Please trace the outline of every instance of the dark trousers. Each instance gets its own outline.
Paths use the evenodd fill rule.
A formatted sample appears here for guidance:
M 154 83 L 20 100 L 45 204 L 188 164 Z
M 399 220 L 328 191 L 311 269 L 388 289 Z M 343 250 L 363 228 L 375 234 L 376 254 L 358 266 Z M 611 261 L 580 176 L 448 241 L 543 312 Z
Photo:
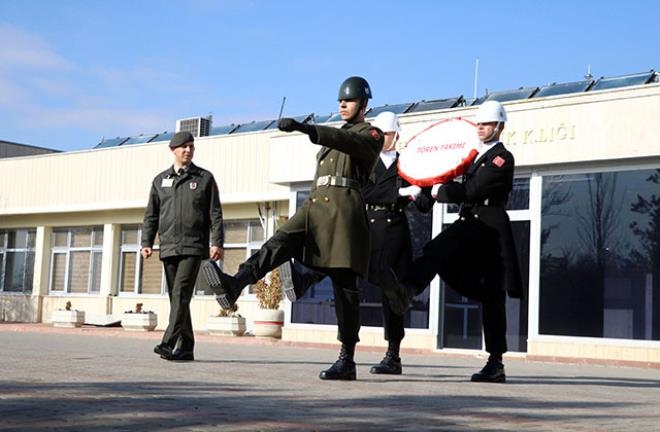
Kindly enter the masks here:
M 503 288 L 503 265 L 499 243 L 493 230 L 480 223 L 469 220 L 467 222 L 457 221 L 425 245 L 422 256 L 414 260 L 403 282 L 417 294 L 421 293 L 437 274 L 452 288 L 462 295 L 482 303 L 482 321 L 486 350 L 494 357 L 500 356 L 507 351 L 506 336 L 506 293 Z
M 490 291 L 482 300 L 482 322 L 486 351 L 494 357 L 501 359 L 501 355 L 507 352 L 506 331 L 506 312 L 505 308 L 506 300 L 506 294 L 502 289 Z
M 404 315 L 398 315 L 392 312 L 387 299 L 383 294 L 382 299 L 384 326 L 384 337 L 386 341 L 399 342 L 405 337 L 405 330 Z
M 356 344 L 359 340 L 359 331 L 360 327 L 359 308 L 360 304 L 359 293 L 357 286 L 357 275 L 352 269 L 340 268 L 313 268 L 313 270 L 326 275 L 331 279 L 335 301 L 335 308 L 338 326 L 338 340 L 347 344 Z M 288 260 L 293 259 L 301 260 L 305 237 L 305 229 L 295 230 L 290 229 L 286 232 L 280 229 L 254 254 L 244 263 L 239 267 L 239 272 L 250 272 L 252 283 L 262 278 L 270 271 L 278 267 Z
M 412 249 L 407 219 L 404 212 L 374 211 L 367 211 L 370 223 L 370 233 L 371 249 L 369 275 L 369 282 L 381 287 L 380 276 L 384 268 L 390 267 L 400 279 L 405 275 L 412 259 Z M 381 295 L 382 303 L 384 335 L 385 340 L 398 343 L 404 338 L 405 334 L 404 316 L 394 314 L 389 306 L 389 301 L 385 295 Z
M 195 342 L 190 312 L 190 304 L 202 257 L 196 256 L 176 256 L 163 259 L 166 280 L 168 288 L 168 294 L 170 302 L 170 310 L 168 326 L 161 341 L 174 349 L 179 342 L 179 349 L 183 351 L 193 351 Z

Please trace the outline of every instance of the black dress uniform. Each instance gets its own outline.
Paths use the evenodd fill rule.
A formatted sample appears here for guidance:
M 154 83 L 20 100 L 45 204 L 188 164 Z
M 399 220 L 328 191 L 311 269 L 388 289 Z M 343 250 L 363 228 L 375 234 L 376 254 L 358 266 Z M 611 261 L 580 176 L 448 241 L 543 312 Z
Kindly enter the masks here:
M 523 298 L 523 287 L 510 222 L 505 207 L 513 184 L 514 157 L 499 141 L 493 145 L 470 166 L 464 175 L 462 183 L 452 181 L 440 187 L 436 197 L 438 202 L 460 204 L 459 219 L 424 246 L 423 255 L 415 260 L 403 282 L 408 298 L 422 292 L 437 273 L 451 287 L 462 295 L 482 303 L 482 322 L 484 331 L 486 350 L 491 355 L 491 359 L 500 360 L 503 353 L 507 352 L 505 302 L 506 293 L 515 298 Z
M 399 278 L 405 275 L 412 260 L 412 245 L 408 221 L 404 209 L 410 202 L 410 198 L 399 196 L 399 188 L 409 186 L 409 183 L 398 176 L 398 153 L 388 168 L 380 157 L 369 179 L 363 190 L 370 226 L 371 254 L 369 276 L 368 281 L 376 285 L 381 285 L 380 277 L 384 268 L 391 267 Z M 382 295 L 383 309 L 384 335 L 388 343 L 388 350 L 381 364 L 372 368 L 371 373 L 400 373 L 401 368 L 399 354 L 400 343 L 404 336 L 404 316 L 391 312 L 387 296 Z M 414 203 L 421 212 L 428 212 L 433 204 L 427 195 L 420 194 Z
M 190 304 L 201 261 L 209 256 L 209 245 L 222 247 L 224 238 L 221 207 L 218 189 L 212 173 L 191 163 L 186 170 L 178 173 L 171 168 L 160 173 L 153 179 L 148 203 L 144 216 L 141 246 L 152 248 L 157 232 L 160 238 L 160 258 L 163 262 L 170 301 L 169 323 L 162 339 L 161 347 L 173 349 L 179 344 L 178 352 L 191 354 L 187 359 L 191 359 L 195 341 L 190 313 Z

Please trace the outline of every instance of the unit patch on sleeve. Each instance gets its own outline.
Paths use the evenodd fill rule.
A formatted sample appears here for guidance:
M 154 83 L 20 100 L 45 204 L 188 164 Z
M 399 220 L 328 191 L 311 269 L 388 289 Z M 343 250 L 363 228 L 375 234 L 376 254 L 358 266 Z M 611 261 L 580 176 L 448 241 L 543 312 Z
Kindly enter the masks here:
M 371 129 L 370 134 L 374 140 L 379 140 L 381 139 L 381 135 L 377 129 Z
M 493 164 L 500 168 L 505 164 L 505 160 L 501 157 L 500 156 L 496 156 L 493 160 Z

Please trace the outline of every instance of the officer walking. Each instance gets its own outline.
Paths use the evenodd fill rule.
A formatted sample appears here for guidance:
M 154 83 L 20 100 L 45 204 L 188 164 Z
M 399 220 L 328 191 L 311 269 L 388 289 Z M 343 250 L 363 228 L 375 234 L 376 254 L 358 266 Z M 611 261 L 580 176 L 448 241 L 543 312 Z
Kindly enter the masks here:
M 404 209 L 412 200 L 420 211 L 427 212 L 432 208 L 433 203 L 429 196 L 421 193 L 421 187 L 410 185 L 398 175 L 396 144 L 399 138 L 400 128 L 399 118 L 394 113 L 386 111 L 377 115 L 372 124 L 384 133 L 384 143 L 380 156 L 368 181 L 363 190 L 370 227 L 371 251 L 369 282 L 377 285 L 381 285 L 380 276 L 384 268 L 390 266 L 400 278 L 405 274 L 412 260 L 412 245 L 408 221 Z M 387 296 L 383 295 L 382 300 L 384 327 L 384 336 L 388 343 L 387 352 L 380 363 L 369 370 L 373 374 L 401 374 L 403 370 L 399 353 L 401 341 L 404 337 L 404 316 L 394 313 L 390 308 Z
M 322 380 L 356 380 L 354 354 L 360 327 L 357 276 L 366 277 L 368 271 L 369 249 L 369 228 L 361 189 L 368 179 L 383 144 L 383 133 L 364 121 L 368 101 L 372 96 L 370 86 L 364 78 L 355 76 L 344 80 L 339 89 L 339 113 L 345 122 L 341 128 L 300 123 L 290 118 L 281 118 L 277 127 L 284 132 L 301 132 L 308 135 L 312 143 L 321 145 L 317 158 L 317 165 L 310 196 L 297 211 L 257 252 L 241 265 L 234 276 L 225 275 L 211 262 L 204 262 L 202 272 L 223 307 L 228 308 L 235 302 L 244 287 L 257 281 L 273 269 L 294 258 L 310 268 L 329 276 L 332 281 L 338 327 L 338 338 L 342 344 L 338 360 L 329 368 L 319 373 Z
M 488 361 L 481 371 L 472 375 L 471 380 L 483 382 L 504 382 L 506 378 L 501 356 L 507 351 L 505 302 L 507 293 L 514 298 L 523 298 L 523 287 L 509 218 L 505 207 L 513 184 L 514 168 L 514 157 L 499 140 L 508 116 L 503 107 L 498 101 L 486 101 L 478 109 L 475 120 L 480 141 L 479 154 L 463 176 L 462 183 L 452 181 L 442 185 L 434 185 L 430 194 L 439 202 L 460 204 L 459 219 L 424 246 L 423 255 L 415 260 L 400 287 L 393 272 L 385 272 L 384 284 L 388 286 L 386 293 L 398 292 L 398 296 L 389 298 L 395 310 L 401 313 L 408 307 L 411 298 L 421 292 L 437 274 L 451 287 L 462 295 L 482 303 L 482 323 L 486 350 L 489 354 Z
M 158 232 L 160 240 L 160 258 L 163 263 L 170 302 L 169 322 L 161 343 L 154 348 L 154 352 L 166 360 L 185 361 L 194 361 L 194 337 L 190 312 L 190 304 L 201 261 L 205 258 L 222 259 L 224 236 L 222 214 L 218 188 L 212 174 L 192 163 L 194 152 L 194 137 L 188 132 L 177 132 L 168 144 L 174 158 L 173 166 L 159 174 L 153 179 L 148 203 L 144 216 L 141 244 L 141 255 L 146 260 L 152 255 L 154 240 Z

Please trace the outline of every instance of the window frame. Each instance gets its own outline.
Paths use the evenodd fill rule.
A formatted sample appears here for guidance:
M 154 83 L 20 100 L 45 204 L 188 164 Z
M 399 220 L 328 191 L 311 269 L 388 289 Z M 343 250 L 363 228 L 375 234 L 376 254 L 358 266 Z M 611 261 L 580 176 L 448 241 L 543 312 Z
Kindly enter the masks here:
M 167 294 L 167 289 L 163 267 L 161 265 L 160 277 L 160 293 L 142 293 L 142 286 L 143 275 L 142 271 L 144 258 L 140 255 L 143 224 L 139 223 L 137 224 L 123 224 L 120 226 L 119 251 L 117 271 L 117 283 L 116 288 L 118 296 L 130 296 L 135 295 L 160 297 Z M 130 292 L 122 290 L 124 263 L 123 257 L 125 253 L 135 255 L 135 272 L 132 277 L 133 283 L 133 288 Z M 136 243 L 124 243 L 123 236 L 125 229 L 133 226 L 136 232 Z M 160 252 L 160 245 L 157 240 L 152 247 L 154 253 L 149 259 L 158 259 L 155 254 Z
M 14 229 L 0 229 L 0 233 L 3 234 L 2 240 L 0 243 L 0 293 L 5 294 L 23 294 L 30 293 L 34 290 L 32 286 L 33 280 L 28 281 L 29 271 L 30 256 L 32 256 L 32 267 L 31 271 L 32 279 L 34 276 L 34 257 L 36 253 L 36 228 L 16 228 Z M 19 253 L 24 253 L 23 265 L 22 284 L 22 290 L 18 291 L 10 290 L 6 290 L 7 260 L 10 253 L 16 254 Z M 20 231 L 26 231 L 25 244 L 18 247 L 8 248 L 9 237 L 9 233 L 16 233 Z
M 103 225 L 92 225 L 90 226 L 81 226 L 61 227 L 53 228 L 51 235 L 50 259 L 48 285 L 48 293 L 52 295 L 96 295 L 100 294 L 101 288 L 99 283 L 98 290 L 94 290 L 94 282 L 98 279 L 94 277 L 97 271 L 102 273 L 103 245 L 103 241 L 97 242 L 97 237 L 100 233 L 102 239 L 104 235 L 104 229 Z M 71 254 L 77 252 L 85 252 L 89 253 L 88 262 L 89 266 L 87 272 L 87 285 L 86 292 L 71 292 Z M 54 285 L 55 255 L 65 255 L 64 266 L 64 279 L 63 290 L 57 290 L 53 288 Z M 88 246 L 71 246 L 72 243 L 74 230 L 83 230 L 88 228 L 90 236 L 90 242 Z M 56 234 L 66 231 L 66 246 L 61 246 L 55 245 L 53 241 Z M 100 255 L 101 262 L 97 270 L 95 266 L 95 257 Z M 102 280 L 99 276 L 98 281 Z

